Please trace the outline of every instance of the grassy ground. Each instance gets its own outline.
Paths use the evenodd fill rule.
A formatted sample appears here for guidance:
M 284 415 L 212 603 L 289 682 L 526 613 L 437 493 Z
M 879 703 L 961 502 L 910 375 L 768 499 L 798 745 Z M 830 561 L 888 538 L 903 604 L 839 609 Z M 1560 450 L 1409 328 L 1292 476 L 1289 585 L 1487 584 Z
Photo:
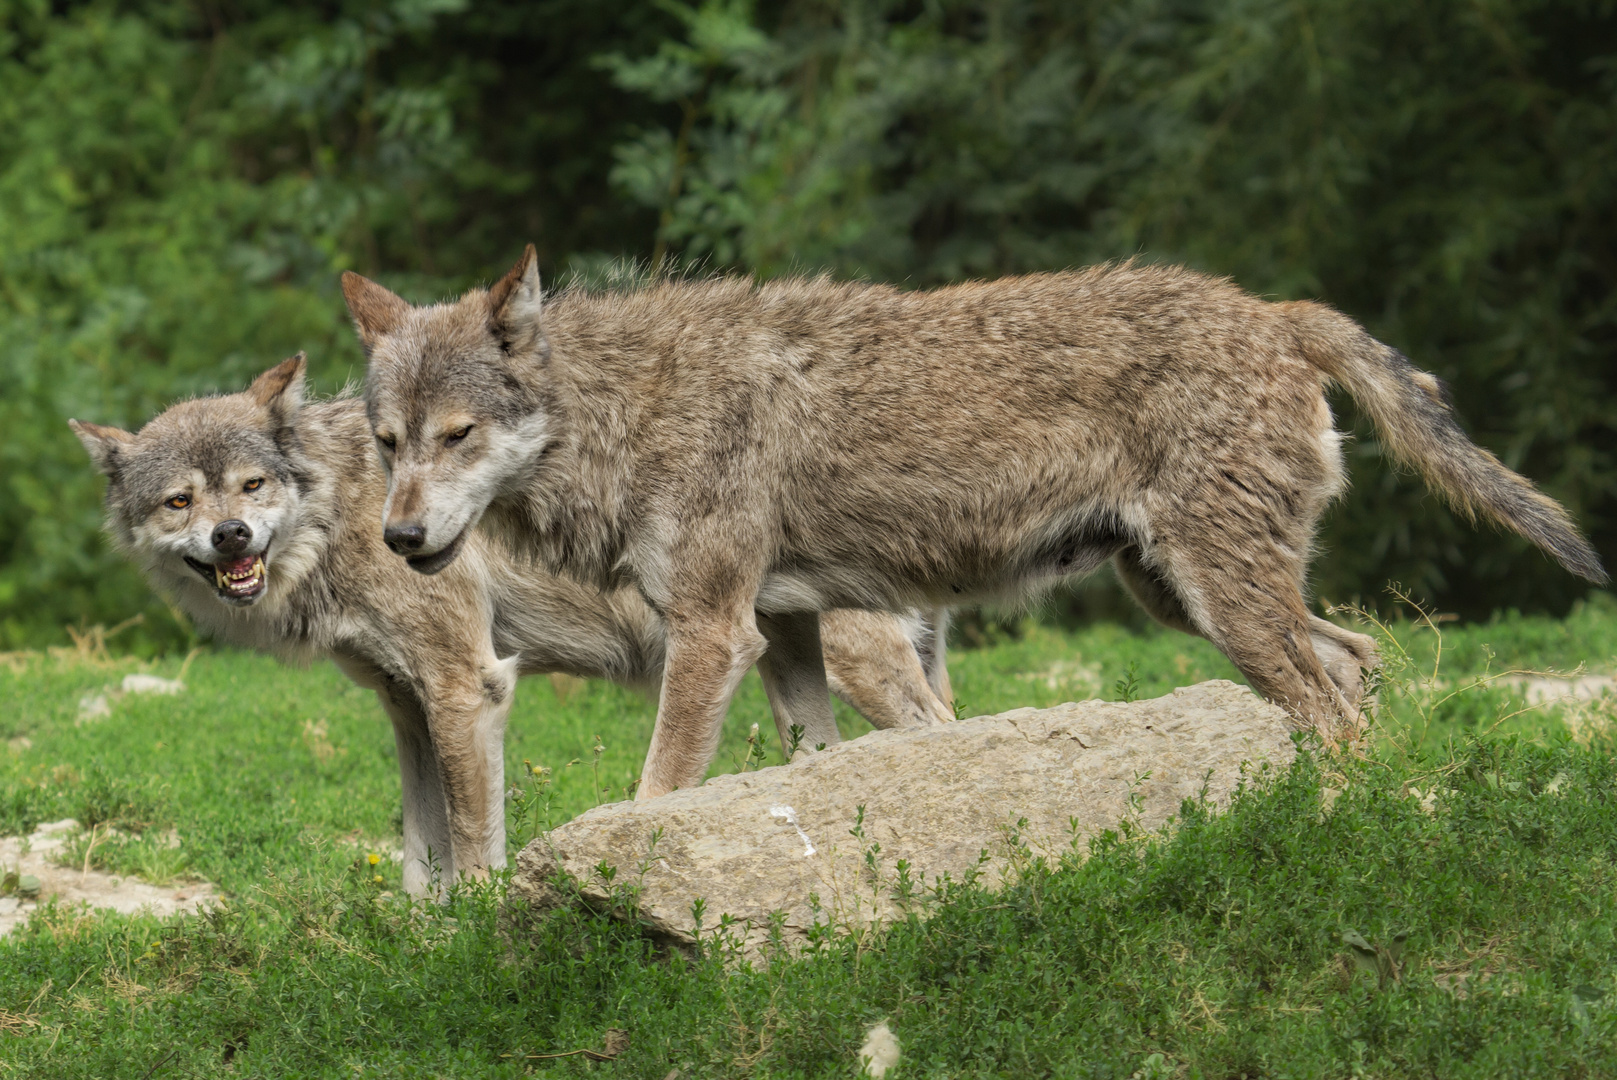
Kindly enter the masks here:
M 397 897 L 397 867 L 364 857 L 397 845 L 398 784 L 390 734 L 373 699 L 324 666 L 299 672 L 247 654 L 202 652 L 185 667 L 182 696 L 110 696 L 111 715 L 81 723 L 80 707 L 139 666 L 93 653 L 11 658 L 0 677 L 0 835 L 60 817 L 117 824 L 128 837 L 96 846 L 95 863 L 161 880 L 197 873 L 223 887 L 229 900 L 209 917 L 171 922 L 49 909 L 0 946 L 0 1075 L 70 1077 L 257 1076 L 624 1076 L 856 1076 L 856 1051 L 871 1023 L 887 1018 L 905 1050 L 896 1076 L 1203 1077 L 1617 1075 L 1617 769 L 1606 734 L 1611 700 L 1555 712 L 1520 712 L 1519 691 L 1467 677 L 1514 668 L 1617 666 L 1617 604 L 1600 598 L 1564 621 L 1511 618 L 1437 634 L 1406 623 L 1389 627 L 1389 685 L 1368 756 L 1313 759 L 1214 818 L 1189 805 L 1169 840 L 1114 836 L 1060 865 L 1030 864 L 1018 885 L 994 896 L 961 889 L 938 899 L 934 917 L 756 971 L 658 953 L 629 927 L 604 917 L 563 912 L 512 935 L 491 889 L 465 889 L 442 909 Z M 1020 637 L 952 658 L 959 701 L 967 714 L 1090 697 L 1145 696 L 1234 671 L 1206 643 L 1165 632 L 1138 635 L 1105 625 L 1071 635 L 1032 625 Z M 520 689 L 507 748 L 513 778 L 527 761 L 551 769 L 548 812 L 556 821 L 624 793 L 648 742 L 654 704 L 610 685 L 533 680 Z M 732 711 L 716 772 L 744 762 L 751 723 L 774 738 L 760 687 L 750 678 Z M 609 1027 L 628 1033 L 628 1047 L 611 1062 L 529 1056 L 603 1047 Z M 142 670 L 179 675 L 178 658 Z M 176 853 L 158 839 L 172 828 L 183 841 Z M 543 810 L 512 823 L 519 839 Z M 1325 812 L 1321 788 L 1342 792 Z

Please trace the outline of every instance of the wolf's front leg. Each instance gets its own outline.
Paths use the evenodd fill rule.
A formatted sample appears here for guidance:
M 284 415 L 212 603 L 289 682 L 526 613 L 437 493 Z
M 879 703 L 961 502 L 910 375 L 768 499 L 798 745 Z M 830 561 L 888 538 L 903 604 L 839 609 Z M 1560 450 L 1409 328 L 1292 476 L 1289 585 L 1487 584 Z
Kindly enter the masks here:
M 727 606 L 703 605 L 699 617 L 670 612 L 667 616 L 667 658 L 655 727 L 636 799 L 650 799 L 681 787 L 700 785 L 716 750 L 726 710 L 740 679 L 764 652 L 767 643 L 757 627 L 751 598 Z
M 469 662 L 430 681 L 427 687 L 427 718 L 441 767 L 444 796 L 454 854 L 454 874 L 486 879 L 489 870 L 505 866 L 503 738 L 517 678 L 517 658 L 498 661 L 490 655 L 478 663 Z
M 756 663 L 771 705 L 784 754 L 792 743 L 791 729 L 795 726 L 802 729 L 798 744 L 802 750 L 811 750 L 841 741 L 833 715 L 821 639 L 819 613 L 808 612 L 782 615 L 757 615 L 757 626 L 769 644 Z
M 331 658 L 355 684 L 375 691 L 394 728 L 401 782 L 403 849 L 402 884 L 409 895 L 440 895 L 442 884 L 453 879 L 454 857 L 441 768 L 428 725 L 426 709 L 412 684 L 405 679 L 385 672 L 372 661 L 359 656 L 338 653 Z
M 454 854 L 440 763 L 432 742 L 424 709 L 414 694 L 398 685 L 377 693 L 393 724 L 401 778 L 403 842 L 402 865 L 403 886 L 408 895 L 442 895 L 443 888 L 454 876 Z

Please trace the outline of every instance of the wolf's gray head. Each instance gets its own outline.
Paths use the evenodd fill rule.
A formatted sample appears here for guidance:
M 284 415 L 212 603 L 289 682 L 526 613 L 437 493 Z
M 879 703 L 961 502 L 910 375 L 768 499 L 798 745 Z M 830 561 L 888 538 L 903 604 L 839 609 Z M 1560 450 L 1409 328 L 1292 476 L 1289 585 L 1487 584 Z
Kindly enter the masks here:
M 550 350 L 542 325 L 542 297 L 534 247 L 530 243 L 517 265 L 489 290 L 473 289 L 456 302 L 416 308 L 385 288 L 354 273 L 343 274 L 343 291 L 369 361 L 365 394 L 368 413 L 389 483 L 383 526 L 385 543 L 419 572 L 433 574 L 453 562 L 467 535 L 497 496 L 518 490 L 553 436 L 552 411 L 542 396 Z
M 302 352 L 258 377 L 244 393 L 186 401 L 167 409 L 135 434 L 76 420 L 68 421 L 100 471 L 110 478 L 106 498 L 109 532 L 143 569 L 192 608 L 215 599 L 234 606 L 252 606 L 271 588 L 278 555 L 286 546 L 297 517 L 301 494 L 288 446 L 303 396 L 305 360 Z

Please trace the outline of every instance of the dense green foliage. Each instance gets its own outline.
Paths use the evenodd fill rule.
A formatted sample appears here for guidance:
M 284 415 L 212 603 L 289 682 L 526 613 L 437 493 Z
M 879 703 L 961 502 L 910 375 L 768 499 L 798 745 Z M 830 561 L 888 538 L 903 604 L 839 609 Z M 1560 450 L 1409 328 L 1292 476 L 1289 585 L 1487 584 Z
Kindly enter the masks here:
M 68 416 L 136 426 L 176 396 L 229 387 L 301 347 L 328 389 L 359 371 L 334 279 L 343 267 L 375 274 L 414 298 L 434 298 L 496 273 L 532 238 L 548 275 L 603 272 L 615 257 L 764 274 L 821 270 L 917 285 L 1126 257 L 1185 261 L 1271 295 L 1324 297 L 1452 383 L 1460 412 L 1473 434 L 1568 504 L 1608 557 L 1617 552 L 1617 465 L 1613 459 L 1617 83 L 1617 23 L 1610 0 L 1491 0 L 1465 5 L 1413 5 L 1385 0 L 797 0 L 756 10 L 740 0 L 708 0 L 697 9 L 659 0 L 336 0 L 330 3 L 190 0 L 17 1 L 0 10 L 0 644 L 51 640 L 71 621 L 114 622 L 144 608 L 147 643 L 180 641 L 184 632 L 95 533 L 98 483 L 62 422 Z M 1363 426 L 1351 452 L 1356 486 L 1328 523 L 1317 579 L 1328 598 L 1374 595 L 1390 577 L 1471 616 L 1504 606 L 1563 611 L 1582 587 L 1515 540 L 1472 533 L 1387 463 Z
M 1578 727 L 1544 712 L 1498 722 L 1516 708 L 1502 689 L 1450 693 L 1489 662 L 1609 666 L 1617 660 L 1617 609 L 1605 599 L 1563 621 L 1511 618 L 1446 634 L 1441 681 L 1431 681 L 1435 636 L 1401 624 L 1374 757 L 1306 759 L 1285 777 L 1260 777 L 1222 818 L 1189 803 L 1168 840 L 1110 834 L 1058 864 L 1023 859 L 1021 880 L 1000 894 L 957 888 L 925 900 L 931 919 L 819 945 L 817 955 L 756 970 L 665 954 L 621 921 L 573 910 L 524 924 L 500 912 L 496 893 L 468 889 L 441 910 L 396 897 L 397 867 L 383 859 L 380 883 L 364 855 L 397 847 L 398 781 L 385 721 L 371 696 L 347 687 L 328 665 L 300 673 L 239 653 L 201 653 L 186 670 L 182 696 L 115 698 L 110 718 L 78 724 L 79 701 L 142 665 L 133 660 L 33 657 L 0 667 L 0 695 L 16 705 L 0 717 L 0 834 L 66 813 L 125 831 L 93 849 L 97 865 L 153 877 L 199 871 L 224 886 L 228 899 L 208 917 L 168 921 L 48 908 L 0 946 L 0 1075 L 43 1078 L 237 1075 L 251 1077 L 579 1076 L 850 1077 L 867 1027 L 887 1018 L 905 1055 L 895 1077 L 1125 1077 L 1600 1076 L 1617 1073 L 1617 974 L 1613 968 L 1617 763 L 1608 741 L 1615 698 L 1591 705 Z M 1143 694 L 1231 671 L 1207 643 L 1162 630 L 1135 637 L 1106 624 L 1074 635 L 1031 625 L 1019 639 L 958 656 L 953 670 L 968 712 L 1118 693 L 1131 669 Z M 595 682 L 558 696 L 544 680 L 527 680 L 517 694 L 507 755 L 554 768 L 549 809 L 557 821 L 621 791 L 648 743 L 652 702 Z M 741 765 L 749 723 L 768 720 L 762 689 L 749 678 L 726 727 L 721 770 Z M 526 1057 L 604 1046 L 609 1027 L 628 1033 L 628 1051 L 611 1063 Z M 173 826 L 182 844 L 165 864 L 145 836 Z M 532 822 L 512 801 L 513 831 Z M 153 670 L 177 675 L 177 657 Z

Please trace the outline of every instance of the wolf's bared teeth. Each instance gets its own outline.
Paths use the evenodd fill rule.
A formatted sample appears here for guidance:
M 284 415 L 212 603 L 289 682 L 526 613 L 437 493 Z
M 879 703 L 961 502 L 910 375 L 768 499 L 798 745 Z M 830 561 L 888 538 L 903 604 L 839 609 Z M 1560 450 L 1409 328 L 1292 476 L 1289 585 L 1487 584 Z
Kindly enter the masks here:
M 216 584 L 220 592 L 235 596 L 243 597 L 257 594 L 262 588 L 267 577 L 267 569 L 262 556 L 255 556 L 246 568 L 238 570 L 214 566 Z

